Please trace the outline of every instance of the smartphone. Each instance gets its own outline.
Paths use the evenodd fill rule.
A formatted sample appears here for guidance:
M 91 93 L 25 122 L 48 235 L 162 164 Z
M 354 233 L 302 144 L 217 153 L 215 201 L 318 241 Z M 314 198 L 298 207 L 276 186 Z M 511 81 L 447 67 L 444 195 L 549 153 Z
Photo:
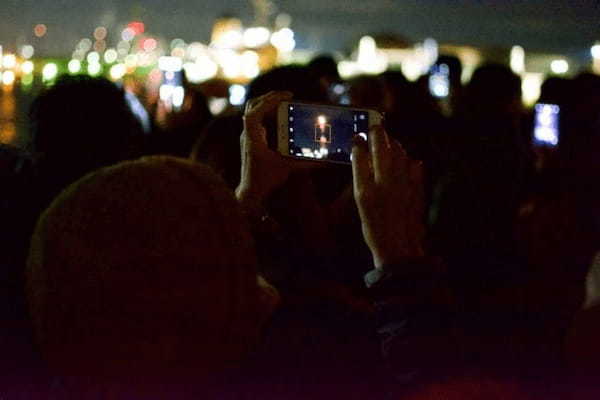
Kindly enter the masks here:
M 318 160 L 338 163 L 351 164 L 352 137 L 359 134 L 368 140 L 368 132 L 372 126 L 381 125 L 383 121 L 382 114 L 374 110 L 290 102 L 282 102 L 278 110 L 277 147 L 279 152 L 286 156 L 304 159 Z
M 450 71 L 448 65 L 444 64 L 440 64 L 433 66 L 430 72 L 429 81 L 429 90 L 432 96 L 439 98 L 447 98 L 450 93 L 450 82 L 449 77 Z
M 180 109 L 183 103 L 185 95 L 184 89 L 183 68 L 181 59 L 176 57 L 161 57 L 159 60 L 159 68 L 162 74 L 162 79 L 159 94 L 160 98 L 168 107 L 176 110 Z
M 555 147 L 558 145 L 560 136 L 559 127 L 560 106 L 553 104 L 547 104 L 539 103 L 535 105 L 534 130 L 533 139 L 535 146 L 548 147 Z

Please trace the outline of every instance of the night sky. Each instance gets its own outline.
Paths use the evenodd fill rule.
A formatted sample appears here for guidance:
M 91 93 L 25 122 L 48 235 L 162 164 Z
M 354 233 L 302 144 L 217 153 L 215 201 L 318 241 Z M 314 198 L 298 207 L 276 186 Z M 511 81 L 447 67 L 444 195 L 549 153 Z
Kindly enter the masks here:
M 288 13 L 293 17 L 292 27 L 296 32 L 299 47 L 316 50 L 346 50 L 364 33 L 393 32 L 416 41 L 431 36 L 439 41 L 479 45 L 506 46 L 519 44 L 530 50 L 563 53 L 569 55 L 579 55 L 600 38 L 600 4 L 594 0 L 480 0 L 275 0 L 278 11 Z M 33 42 L 43 55 L 69 55 L 78 40 L 85 36 L 89 37 L 96 26 L 119 27 L 131 18 L 141 18 L 147 25 L 149 32 L 169 39 L 180 37 L 188 42 L 194 40 L 207 41 L 214 18 L 224 13 L 236 14 L 246 23 L 253 22 L 253 10 L 250 0 L 147 0 L 143 1 L 91 0 L 3 0 L 0 9 L 0 43 L 10 48 L 16 43 Z M 37 23 L 47 23 L 49 34 L 42 40 L 32 38 L 32 28 Z

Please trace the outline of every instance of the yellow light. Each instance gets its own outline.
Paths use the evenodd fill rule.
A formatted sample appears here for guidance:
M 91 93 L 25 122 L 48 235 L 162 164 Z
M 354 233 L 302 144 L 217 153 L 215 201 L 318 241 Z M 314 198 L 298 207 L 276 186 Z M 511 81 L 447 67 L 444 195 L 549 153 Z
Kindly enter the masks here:
M 44 67 L 42 71 L 42 76 L 44 81 L 50 81 L 56 78 L 58 71 L 57 65 L 54 63 L 49 63 L 44 66 Z
M 359 44 L 357 61 L 359 66 L 363 72 L 371 74 L 378 74 L 384 72 L 387 68 L 388 64 L 387 57 L 386 57 L 378 52 L 375 40 L 369 36 L 365 36 L 360 39 Z
M 558 59 L 552 61 L 550 66 L 553 73 L 558 74 L 564 74 L 568 72 L 569 68 L 569 64 L 566 60 L 562 59 Z
M 241 73 L 241 66 L 240 57 L 235 51 L 227 49 L 223 49 L 218 51 L 216 55 L 218 64 L 221 66 L 224 76 L 229 79 L 237 78 Z
M 543 81 L 543 74 L 539 73 L 526 73 L 523 77 L 522 84 L 523 103 L 531 107 L 537 101 L 541 93 L 541 88 Z
M 13 54 L 5 54 L 3 58 L 3 64 L 4 68 L 9 69 L 15 68 L 16 64 L 16 56 Z
M 510 57 L 510 66 L 512 70 L 515 74 L 521 74 L 525 72 L 525 52 L 522 46 L 513 46 L 511 50 Z
M 2 81 L 5 86 L 11 86 L 14 84 L 15 80 L 15 75 L 13 71 L 5 71 L 3 75 L 2 76 Z
M 87 68 L 88 74 L 92 76 L 96 76 L 100 74 L 102 69 L 101 65 L 98 63 L 90 63 Z
M 21 69 L 22 73 L 27 75 L 32 73 L 34 69 L 34 63 L 31 61 L 26 61 L 21 64 Z
M 318 124 L 321 125 L 325 125 L 327 121 L 326 117 L 322 115 L 319 115 L 317 121 L 318 119 Z
M 124 64 L 120 63 L 112 66 L 110 70 L 110 75 L 113 80 L 120 80 L 126 73 L 127 68 Z

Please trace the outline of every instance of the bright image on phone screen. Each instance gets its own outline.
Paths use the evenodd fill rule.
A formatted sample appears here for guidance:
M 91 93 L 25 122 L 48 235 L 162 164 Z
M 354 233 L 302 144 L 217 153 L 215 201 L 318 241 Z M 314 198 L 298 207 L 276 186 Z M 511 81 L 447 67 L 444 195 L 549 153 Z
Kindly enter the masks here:
M 537 104 L 535 108 L 534 142 L 538 145 L 555 147 L 554 146 L 558 145 L 559 139 L 559 115 L 560 109 L 558 105 L 548 104 Z
M 368 111 L 322 106 L 316 106 L 301 104 L 289 104 L 288 111 L 289 148 L 290 155 L 299 157 L 349 163 L 351 162 L 352 137 L 357 134 L 362 135 L 366 139 L 369 128 L 369 115 Z

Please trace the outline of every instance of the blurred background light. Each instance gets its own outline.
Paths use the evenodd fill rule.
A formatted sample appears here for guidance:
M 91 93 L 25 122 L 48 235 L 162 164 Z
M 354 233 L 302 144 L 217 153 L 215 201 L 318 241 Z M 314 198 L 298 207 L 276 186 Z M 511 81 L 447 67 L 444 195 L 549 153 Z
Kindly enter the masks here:
M 51 80 L 55 79 L 58 73 L 58 68 L 56 64 L 54 63 L 47 63 L 43 68 L 42 73 L 42 77 L 44 81 L 51 81 Z
M 556 59 L 551 62 L 551 69 L 553 73 L 558 74 L 564 74 L 568 72 L 569 70 L 569 64 L 566 60 L 562 59 Z
M 235 84 L 230 86 L 229 91 L 229 103 L 232 105 L 236 106 L 240 106 L 244 104 L 246 95 L 246 90 L 244 86 L 237 84 Z
M 73 59 L 69 61 L 68 65 L 68 69 L 71 74 L 76 74 L 80 72 L 81 68 L 81 63 L 80 61 L 76 59 Z

